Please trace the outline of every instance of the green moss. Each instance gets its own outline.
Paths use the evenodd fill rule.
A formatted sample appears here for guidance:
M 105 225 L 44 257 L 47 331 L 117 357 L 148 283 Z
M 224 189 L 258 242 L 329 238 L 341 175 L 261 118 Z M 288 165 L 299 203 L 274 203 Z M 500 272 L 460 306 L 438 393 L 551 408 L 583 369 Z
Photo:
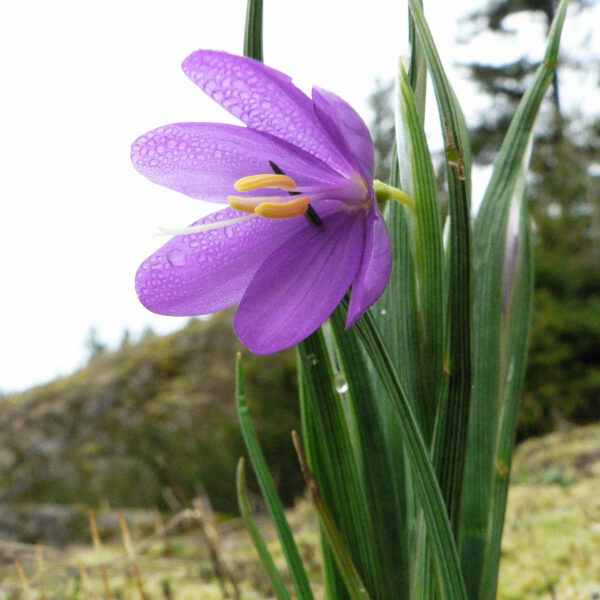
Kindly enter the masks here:
M 85 368 L 71 376 L 12 397 L 0 405 L 0 444 L 5 458 L 0 463 L 0 481 L 5 499 L 12 502 L 51 502 L 96 504 L 103 498 L 123 506 L 166 506 L 162 490 L 167 487 L 184 503 L 194 496 L 199 488 L 206 489 L 216 509 L 227 512 L 237 512 L 234 486 L 236 461 L 245 452 L 234 408 L 233 389 L 233 366 L 236 353 L 243 350 L 232 330 L 230 312 L 205 320 L 193 320 L 179 332 L 164 337 L 148 336 L 135 345 L 129 344 L 115 352 L 104 352 L 93 359 Z M 253 418 L 269 461 L 272 465 L 284 503 L 291 503 L 303 486 L 288 432 L 298 427 L 294 355 L 292 350 L 262 358 L 244 352 L 248 392 Z

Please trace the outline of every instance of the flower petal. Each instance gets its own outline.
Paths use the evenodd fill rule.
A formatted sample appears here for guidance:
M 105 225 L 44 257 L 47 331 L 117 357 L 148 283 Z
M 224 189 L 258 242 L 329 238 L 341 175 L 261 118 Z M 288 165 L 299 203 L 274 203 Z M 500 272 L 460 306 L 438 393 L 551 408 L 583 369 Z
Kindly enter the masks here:
M 304 216 L 276 221 L 255 217 L 227 227 L 191 234 L 174 237 L 141 264 L 136 275 L 136 290 L 142 304 L 155 313 L 178 316 L 188 316 L 212 313 L 239 303 L 246 288 L 263 260 L 289 237 L 298 231 L 309 226 Z M 238 217 L 243 213 L 227 208 L 200 219 L 194 224 L 209 223 Z
M 347 175 L 351 173 L 349 166 L 325 131 L 314 113 L 310 99 L 292 83 L 290 77 L 255 60 L 218 51 L 198 50 L 185 59 L 182 66 L 187 76 L 212 98 L 232 114 L 253 129 L 271 134 L 292 144 L 318 157 L 340 173 Z
M 316 182 L 332 184 L 338 183 L 341 176 L 313 156 L 277 138 L 243 127 L 232 125 L 205 123 L 180 123 L 161 127 L 142 136 L 133 143 L 131 155 L 135 168 L 152 181 L 198 199 L 226 204 L 228 195 L 237 193 L 233 186 L 235 180 L 248 175 L 272 172 L 269 161 L 273 161 L 300 186 Z M 269 195 L 278 192 L 265 192 Z
M 312 96 L 316 114 L 348 162 L 357 168 L 364 179 L 370 185 L 373 176 L 374 166 L 374 152 L 373 143 L 367 126 L 358 114 L 351 106 L 338 96 L 324 89 L 313 87 Z
M 377 208 L 374 204 L 370 209 L 367 219 L 364 250 L 360 267 L 356 278 L 353 282 L 346 323 L 346 327 L 352 326 L 362 315 L 379 297 L 383 292 L 388 283 L 391 272 L 392 260 L 392 252 L 390 240 L 386 225 Z
M 275 352 L 297 343 L 312 333 L 325 321 L 342 299 L 359 269 L 364 241 L 365 219 L 356 211 L 341 210 L 322 219 L 322 226 L 308 226 L 290 238 L 265 259 L 253 278 L 244 295 L 234 318 L 234 328 L 239 338 L 249 349 L 258 354 Z

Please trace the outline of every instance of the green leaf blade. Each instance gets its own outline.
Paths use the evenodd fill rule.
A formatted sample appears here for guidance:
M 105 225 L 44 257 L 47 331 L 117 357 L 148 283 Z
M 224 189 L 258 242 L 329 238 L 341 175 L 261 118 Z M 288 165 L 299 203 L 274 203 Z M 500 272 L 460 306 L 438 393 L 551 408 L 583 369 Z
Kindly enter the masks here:
M 381 573 L 377 563 L 377 545 L 363 481 L 358 466 L 362 461 L 352 440 L 353 436 L 349 424 L 350 417 L 335 388 L 335 375 L 332 370 L 329 349 L 322 330 L 318 330 L 298 345 L 303 380 L 301 400 L 301 413 L 303 424 L 303 434 L 310 466 L 315 476 L 324 501 L 332 515 L 355 565 L 371 595 L 376 598 L 384 598 L 384 587 Z M 332 579 L 335 583 L 335 574 Z
M 263 29 L 263 0 L 248 0 L 247 4 L 246 13 L 245 32 L 243 50 L 244 56 L 263 62 L 263 37 L 262 33 Z
M 447 272 L 448 290 L 448 321 L 449 347 L 446 367 L 449 373 L 447 401 L 443 411 L 439 415 L 434 451 L 435 462 L 439 475 L 440 484 L 447 505 L 455 536 L 458 537 L 464 468 L 468 433 L 468 423 L 471 392 L 471 235 L 470 204 L 470 171 L 471 167 L 470 146 L 464 115 L 446 75 L 419 2 L 415 0 L 410 0 L 409 4 L 412 18 L 424 49 L 432 79 L 438 107 L 445 146 L 449 200 L 449 218 L 450 224 Z
M 377 564 L 382 576 L 385 598 L 391 598 L 408 596 L 408 579 L 410 554 L 407 550 L 407 513 L 405 503 L 398 501 L 394 481 L 401 486 L 391 455 L 395 449 L 390 447 L 385 429 L 387 414 L 381 410 L 383 404 L 374 389 L 370 366 L 365 356 L 354 328 L 345 329 L 345 312 L 338 308 L 329 319 L 347 389 L 340 397 L 347 405 L 352 417 L 350 422 L 356 425 L 353 437 L 358 447 L 357 454 L 361 461 L 359 466 L 364 484 L 366 497 L 373 520 L 377 554 Z
M 238 354 L 236 366 L 236 405 L 238 417 L 247 451 L 270 515 L 273 520 L 290 572 L 291 577 L 299 600 L 313 600 L 313 596 L 304 567 L 287 521 L 273 481 L 267 466 L 255 432 L 251 424 L 245 395 L 244 382 L 241 356 Z
M 418 346 L 414 349 L 420 355 L 423 391 L 424 419 L 421 426 L 427 441 L 431 439 L 437 401 L 440 393 L 443 369 L 444 337 L 443 274 L 442 226 L 436 187 L 435 175 L 423 127 L 409 80 L 404 68 L 400 64 L 398 78 L 396 122 L 396 144 L 398 150 L 401 186 L 414 199 L 414 214 L 409 217 L 409 229 L 414 250 L 414 268 L 416 299 L 418 319 Z
M 250 535 L 262 563 L 265 568 L 273 589 L 275 595 L 278 600 L 292 600 L 275 565 L 274 561 L 270 553 L 257 525 L 252 516 L 247 494 L 244 467 L 244 460 L 242 456 L 238 463 L 236 482 L 236 487 L 239 507 L 247 529 Z
M 410 403 L 383 343 L 371 314 L 367 312 L 355 325 L 365 349 L 385 387 L 395 413 L 397 422 L 401 431 L 420 507 L 422 508 L 432 546 L 432 553 L 437 566 L 442 597 L 454 600 L 463 600 L 467 598 L 456 547 L 441 491 L 438 484 L 429 453 Z

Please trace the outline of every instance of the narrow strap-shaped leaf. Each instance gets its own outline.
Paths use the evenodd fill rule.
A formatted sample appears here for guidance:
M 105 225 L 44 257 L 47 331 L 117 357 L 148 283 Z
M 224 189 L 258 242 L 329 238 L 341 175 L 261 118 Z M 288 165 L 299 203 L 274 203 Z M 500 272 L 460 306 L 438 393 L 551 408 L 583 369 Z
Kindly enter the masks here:
M 378 324 L 387 349 L 405 386 L 414 411 L 420 424 L 425 424 L 426 416 L 419 349 L 418 321 L 414 267 L 414 260 L 410 248 L 408 219 L 406 208 L 395 202 L 388 202 L 385 212 L 386 222 L 391 240 L 393 259 L 393 267 L 387 288 L 372 310 L 373 317 Z M 397 152 L 394 146 L 392 165 L 391 186 L 400 187 Z M 401 443 L 390 440 L 389 446 L 392 453 L 394 448 L 401 454 Z M 393 423 L 393 419 L 384 419 L 392 428 L 390 435 L 397 429 Z
M 444 502 L 427 448 L 410 404 L 383 343 L 371 314 L 368 310 L 355 325 L 365 349 L 385 387 L 394 410 L 402 434 L 407 456 L 413 477 L 418 501 L 422 509 L 433 549 L 433 556 L 438 568 L 442 597 L 454 600 L 466 600 L 466 592 L 451 528 Z M 342 303 L 347 307 L 347 300 Z
M 409 0 L 411 12 L 426 55 L 437 101 L 446 151 L 450 228 L 449 232 L 448 293 L 449 355 L 446 367 L 449 371 L 448 396 L 437 425 L 434 449 L 434 460 L 454 532 L 458 536 L 464 469 L 468 431 L 468 423 L 471 392 L 471 277 L 470 167 L 470 146 L 464 116 L 444 70 L 418 0 Z
M 414 199 L 414 216 L 411 227 L 415 261 L 416 296 L 419 316 L 419 350 L 423 378 L 425 418 L 422 428 L 427 441 L 431 439 L 435 414 L 435 409 L 441 387 L 444 349 L 444 312 L 442 286 L 442 267 L 443 261 L 441 217 L 437 196 L 435 175 L 422 123 L 417 110 L 413 93 L 406 72 L 400 63 L 397 83 L 396 139 L 402 188 Z
M 315 455 L 318 449 L 311 439 L 312 432 L 316 429 L 313 423 L 314 417 L 312 404 L 308 396 L 309 392 L 307 379 L 304 372 L 303 363 L 299 351 L 297 355 L 298 385 L 302 432 L 302 436 L 305 441 L 305 452 L 308 457 L 309 464 L 314 465 L 318 459 Z M 322 527 L 320 527 L 320 534 L 322 569 L 325 588 L 325 597 L 345 600 L 349 597 L 346 586 L 336 565 L 335 560 Z
M 461 181 L 464 181 L 467 189 L 467 197 L 470 197 L 470 182 L 471 160 L 468 132 L 463 113 L 453 90 L 446 76 L 432 36 L 426 21 L 421 4 L 419 0 L 409 0 L 409 6 L 414 23 L 426 57 L 442 121 L 442 131 L 446 147 L 447 161 Z
M 405 388 L 417 421 L 421 424 L 426 422 L 426 415 L 419 348 L 418 320 L 414 268 L 414 261 L 409 242 L 409 231 L 407 210 L 397 202 L 387 202 L 385 217 L 391 241 L 393 257 L 393 268 L 388 285 L 383 295 L 371 310 L 374 320 L 378 323 L 385 346 Z M 391 471 L 390 487 L 394 493 L 396 505 L 395 513 L 399 518 L 398 543 L 405 549 L 414 548 L 414 542 L 418 510 L 416 506 L 414 489 L 405 454 L 402 432 L 397 423 L 391 403 L 378 401 L 378 409 L 381 419 Z M 397 150 L 394 143 L 390 183 L 394 187 L 400 186 Z M 387 393 L 379 377 L 374 374 L 373 382 L 379 401 Z
M 340 400 L 348 403 L 354 417 L 351 422 L 356 424 L 355 436 L 360 452 L 362 476 L 373 522 L 377 546 L 377 560 L 384 584 L 386 598 L 407 597 L 408 591 L 409 555 L 407 545 L 403 542 L 406 538 L 407 519 L 405 502 L 399 504 L 392 481 L 398 474 L 394 472 L 390 458 L 388 440 L 384 429 L 385 417 L 381 410 L 382 402 L 374 390 L 370 369 L 354 328 L 345 329 L 345 312 L 339 306 L 331 316 L 330 322 L 345 381 L 341 390 Z
M 320 493 L 317 481 L 311 471 L 307 461 L 298 434 L 293 430 L 292 435 L 307 485 L 309 495 L 318 513 L 321 525 L 349 595 L 352 600 L 370 600 L 370 596 L 355 567 L 333 517 Z
M 502 298 L 505 274 L 506 242 L 510 206 L 522 192 L 519 188 L 523 184 L 527 162 L 527 148 L 530 143 L 536 115 L 553 76 L 557 58 L 560 35 L 565 16 L 567 0 L 562 0 L 551 29 L 545 57 L 537 70 L 531 85 L 521 100 L 503 143 L 479 211 L 474 223 L 473 237 L 474 271 L 473 349 L 474 353 L 473 388 L 461 526 L 461 555 L 470 598 L 483 599 L 482 578 L 490 553 L 496 553 L 490 546 L 494 506 L 494 483 L 498 469 L 509 470 L 509 465 L 500 466 L 496 464 L 501 418 L 504 400 L 502 377 L 502 343 L 503 327 Z M 499 543 L 499 537 L 495 535 L 495 543 Z
M 240 457 L 237 469 L 236 485 L 238 502 L 243 519 L 262 563 L 265 568 L 275 594 L 278 600 L 292 600 L 275 565 L 274 561 L 260 532 L 252 516 L 247 494 L 244 467 L 244 458 Z
M 502 536 L 510 474 L 510 468 L 516 435 L 517 415 L 525 371 L 533 293 L 533 256 L 531 246 L 531 232 L 526 198 L 521 198 L 518 232 L 514 236 L 511 251 L 516 244 L 516 267 L 513 281 L 508 281 L 505 276 L 505 286 L 509 288 L 504 296 L 508 305 L 505 310 L 505 316 L 502 353 L 502 373 L 501 380 L 503 388 L 497 444 L 494 461 L 495 467 L 492 484 L 490 519 L 488 538 L 488 549 L 484 565 L 481 587 L 483 600 L 492 600 L 496 598 Z
M 361 458 L 356 452 L 348 422 L 352 418 L 335 388 L 335 375 L 332 371 L 329 350 L 322 330 L 318 330 L 299 344 L 298 349 L 302 365 L 301 371 L 304 379 L 304 391 L 302 398 L 303 437 L 305 441 L 310 466 L 317 480 L 319 488 L 358 570 L 371 595 L 376 598 L 384 598 L 384 587 L 377 559 L 377 544 L 360 469 Z
M 263 0 L 248 0 L 247 4 L 246 13 L 245 31 L 243 52 L 245 57 L 246 56 L 262 62 L 263 58 L 262 28 L 263 22 Z
M 304 567 L 287 521 L 273 481 L 268 469 L 255 432 L 250 421 L 245 394 L 241 355 L 238 354 L 236 366 L 236 406 L 243 436 L 249 457 L 270 515 L 273 520 L 287 562 L 298 599 L 303 600 L 313 600 L 313 596 Z
M 426 95 L 427 73 L 427 64 L 423 46 L 417 34 L 414 20 L 409 8 L 409 33 L 410 61 L 408 71 L 408 76 L 415 99 L 415 103 L 417 110 L 422 122 L 425 122 Z M 421 7 L 423 1 L 419 0 Z

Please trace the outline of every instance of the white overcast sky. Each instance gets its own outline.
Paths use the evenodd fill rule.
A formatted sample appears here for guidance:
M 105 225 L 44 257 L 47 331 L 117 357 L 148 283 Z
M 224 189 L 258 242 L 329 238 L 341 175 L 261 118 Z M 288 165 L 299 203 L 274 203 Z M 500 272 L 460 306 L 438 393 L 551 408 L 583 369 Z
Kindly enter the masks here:
M 134 171 L 129 160 L 129 145 L 137 136 L 159 125 L 181 121 L 235 121 L 207 97 L 181 72 L 180 61 L 197 48 L 212 48 L 241 53 L 246 2 L 242 0 L 51 0 L 11 0 L 0 7 L 0 55 L 1 67 L 0 122 L 1 258 L 3 287 L 0 302 L 0 392 L 17 391 L 69 373 L 86 362 L 86 335 L 93 325 L 102 340 L 115 348 L 127 327 L 135 339 L 147 325 L 162 333 L 181 327 L 186 320 L 149 314 L 137 301 L 132 280 L 139 263 L 165 240 L 153 236 L 159 226 L 185 226 L 214 208 L 152 184 Z M 292 75 L 297 85 L 308 91 L 313 83 L 335 92 L 351 102 L 368 122 L 372 118 L 365 101 L 377 78 L 392 79 L 398 56 L 406 53 L 406 5 L 398 0 L 302 0 L 265 0 L 264 61 Z M 485 37 L 470 46 L 456 46 L 457 19 L 484 0 L 466 0 L 460 3 L 431 0 L 425 6 L 439 48 L 467 114 L 482 105 L 452 64 L 483 57 L 502 62 L 526 48 L 531 57 L 541 57 L 543 22 L 528 22 L 530 35 L 519 43 L 514 39 L 495 47 Z M 581 24 L 567 23 L 566 37 L 574 45 L 582 43 Z M 579 81 L 573 97 L 581 97 L 583 82 Z

